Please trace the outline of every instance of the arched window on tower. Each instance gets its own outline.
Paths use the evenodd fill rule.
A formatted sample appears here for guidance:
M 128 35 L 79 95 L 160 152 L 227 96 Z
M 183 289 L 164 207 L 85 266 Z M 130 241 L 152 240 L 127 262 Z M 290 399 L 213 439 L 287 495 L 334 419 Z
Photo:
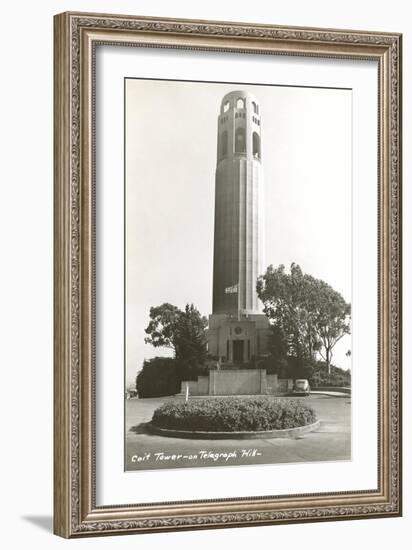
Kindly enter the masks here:
M 253 112 L 256 114 L 258 114 L 258 108 L 257 104 L 253 101 L 252 102 Z
M 245 107 L 245 100 L 241 98 L 238 98 L 236 104 L 236 108 L 239 109 L 244 109 Z
M 245 128 L 240 127 L 236 129 L 235 136 L 235 152 L 238 153 L 245 153 L 246 151 L 246 139 Z
M 261 158 L 260 141 L 260 136 L 256 133 L 258 132 L 253 132 L 253 157 L 260 159 Z
M 227 156 L 228 148 L 228 133 L 226 129 L 225 131 L 223 131 L 220 137 L 220 158 Z

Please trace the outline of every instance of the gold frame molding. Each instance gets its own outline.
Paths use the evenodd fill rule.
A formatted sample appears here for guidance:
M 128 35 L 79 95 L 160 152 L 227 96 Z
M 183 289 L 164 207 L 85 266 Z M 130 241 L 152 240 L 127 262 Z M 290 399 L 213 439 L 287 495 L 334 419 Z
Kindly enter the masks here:
M 55 114 L 54 141 L 55 320 L 54 379 L 54 532 L 62 537 L 150 532 L 395 516 L 401 515 L 401 72 L 401 34 L 389 33 L 291 27 L 225 22 L 166 19 L 131 16 L 79 13 L 64 13 L 54 17 Z M 94 275 L 95 226 L 94 221 L 94 52 L 97 44 L 106 44 L 247 53 L 258 53 L 375 60 L 378 64 L 378 222 L 379 384 L 378 489 L 369 491 L 161 503 L 114 506 L 96 506 L 94 427 L 94 316 L 95 312 Z

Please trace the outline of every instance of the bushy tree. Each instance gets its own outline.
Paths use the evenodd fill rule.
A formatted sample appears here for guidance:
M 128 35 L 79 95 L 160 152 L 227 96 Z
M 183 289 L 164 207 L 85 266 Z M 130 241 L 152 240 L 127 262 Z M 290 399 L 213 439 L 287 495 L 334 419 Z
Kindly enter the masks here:
M 159 306 L 153 307 L 150 308 L 150 321 L 145 331 L 149 336 L 145 338 L 145 343 L 151 344 L 155 347 L 164 347 L 176 350 L 176 329 L 181 311 L 180 309 L 173 305 L 168 303 L 164 303 Z
M 192 359 L 196 361 L 202 365 L 206 359 L 207 351 L 207 342 L 206 338 L 207 318 L 202 316 L 199 311 L 195 308 L 193 304 L 187 304 L 184 311 L 179 312 L 178 320 L 175 326 L 175 350 L 176 358 L 183 360 Z
M 264 275 L 260 276 L 257 282 L 257 293 L 264 305 L 264 311 L 272 322 L 274 347 L 280 343 L 286 355 L 296 359 L 298 369 L 315 358 L 318 353 L 325 361 L 330 372 L 333 348 L 344 335 L 350 333 L 350 319 L 351 307 L 338 292 L 325 282 L 308 274 L 304 274 L 299 265 L 292 263 L 289 274 L 285 270 L 284 264 L 275 269 L 270 265 Z
M 186 304 L 185 309 L 181 310 L 172 304 L 166 303 L 150 309 L 150 321 L 145 331 L 148 335 L 145 339 L 145 343 L 149 343 L 156 347 L 167 347 L 173 349 L 180 379 L 193 379 L 197 377 L 197 372 L 206 359 L 207 351 L 206 331 L 207 323 L 207 318 L 201 315 L 193 304 Z
M 320 280 L 311 278 L 310 283 L 314 289 L 314 291 L 309 302 L 309 308 L 312 308 L 314 320 L 313 326 L 315 335 L 319 344 L 318 350 L 320 355 L 324 360 L 328 369 L 328 374 L 330 374 L 333 349 L 335 346 L 345 335 L 350 333 L 351 304 L 345 302 L 344 298 L 328 284 Z

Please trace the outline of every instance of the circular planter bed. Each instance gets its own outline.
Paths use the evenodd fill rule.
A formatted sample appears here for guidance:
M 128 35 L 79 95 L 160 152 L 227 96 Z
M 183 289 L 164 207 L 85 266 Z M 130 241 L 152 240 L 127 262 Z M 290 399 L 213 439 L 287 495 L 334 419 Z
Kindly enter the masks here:
M 233 397 L 192 400 L 186 403 L 169 402 L 155 410 L 151 423 L 147 426 L 152 433 L 169 437 L 174 437 L 208 439 L 243 439 L 296 437 L 314 429 L 320 424 L 313 409 L 300 401 L 292 400 L 280 400 L 269 397 L 243 398 Z

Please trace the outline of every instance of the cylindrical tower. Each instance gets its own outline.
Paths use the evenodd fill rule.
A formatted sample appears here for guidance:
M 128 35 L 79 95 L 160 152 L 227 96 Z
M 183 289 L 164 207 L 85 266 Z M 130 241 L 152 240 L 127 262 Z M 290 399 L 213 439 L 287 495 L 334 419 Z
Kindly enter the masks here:
M 215 185 L 214 269 L 213 278 L 213 313 L 238 315 L 261 313 L 256 290 L 256 280 L 263 270 L 264 234 L 264 214 L 263 183 L 261 148 L 261 118 L 260 107 L 255 97 L 247 91 L 233 91 L 223 97 L 218 120 L 217 161 Z

